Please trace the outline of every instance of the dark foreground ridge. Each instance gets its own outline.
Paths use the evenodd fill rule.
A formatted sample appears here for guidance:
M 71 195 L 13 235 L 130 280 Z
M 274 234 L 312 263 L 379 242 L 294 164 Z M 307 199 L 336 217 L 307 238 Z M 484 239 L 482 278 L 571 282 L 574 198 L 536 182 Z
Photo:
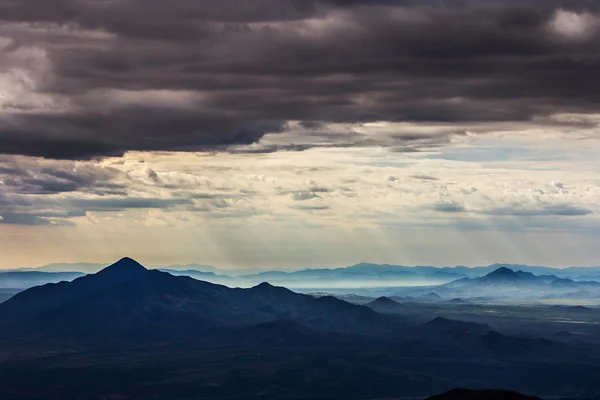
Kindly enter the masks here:
M 542 400 L 537 397 L 529 396 L 515 392 L 509 391 L 478 390 L 460 389 L 456 389 L 445 393 L 431 397 L 425 400 Z

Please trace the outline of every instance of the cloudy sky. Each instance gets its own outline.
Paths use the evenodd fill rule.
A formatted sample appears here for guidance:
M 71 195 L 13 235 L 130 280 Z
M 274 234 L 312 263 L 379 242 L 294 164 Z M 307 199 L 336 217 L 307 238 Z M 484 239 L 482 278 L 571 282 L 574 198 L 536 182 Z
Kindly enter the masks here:
M 477 265 L 506 262 L 559 266 L 600 265 L 600 1 L 586 0 L 161 0 L 0 0 L 0 268 L 25 267 L 53 262 L 108 261 L 127 255 L 151 264 L 202 263 L 228 268 L 293 268 L 342 266 L 362 261 L 417 265 Z

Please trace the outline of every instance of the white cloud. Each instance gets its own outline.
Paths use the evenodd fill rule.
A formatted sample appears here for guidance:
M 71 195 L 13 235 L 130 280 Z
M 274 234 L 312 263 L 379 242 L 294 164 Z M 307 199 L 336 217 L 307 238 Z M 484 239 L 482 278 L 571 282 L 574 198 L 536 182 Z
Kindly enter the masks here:
M 98 224 L 100 221 L 94 214 L 94 213 L 90 211 L 86 211 L 85 215 L 90 223 L 94 224 Z
M 550 119 L 563 124 L 584 125 L 589 125 L 593 127 L 600 127 L 600 114 L 591 114 L 569 113 L 562 113 L 558 114 L 550 115 Z
M 570 39 L 584 39 L 591 36 L 595 31 L 598 28 L 600 20 L 594 15 L 587 13 L 578 13 L 571 11 L 560 9 L 558 9 L 549 23 L 550 28 L 556 33 L 562 37 Z
M 50 62 L 44 49 L 37 47 L 19 47 L 15 49 L 9 46 L 3 46 L 0 41 L 0 64 L 2 68 L 0 75 L 0 114 L 7 112 L 13 113 L 36 112 L 53 112 L 64 110 L 67 106 L 68 101 L 60 96 L 45 94 L 38 90 L 50 68 Z

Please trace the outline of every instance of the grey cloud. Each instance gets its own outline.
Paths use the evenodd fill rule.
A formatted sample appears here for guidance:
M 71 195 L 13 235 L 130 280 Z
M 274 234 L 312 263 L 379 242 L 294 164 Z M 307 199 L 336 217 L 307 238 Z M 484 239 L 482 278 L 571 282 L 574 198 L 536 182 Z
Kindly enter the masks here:
M 440 180 L 437 178 L 432 176 L 426 175 L 414 175 L 412 176 L 414 179 L 423 180 L 428 180 L 435 181 Z
M 597 73 L 600 62 L 600 34 L 598 29 L 581 38 L 565 38 L 549 29 L 549 23 L 560 6 L 576 12 L 599 13 L 599 3 L 581 0 L 567 2 L 551 0 L 446 1 L 256 0 L 132 0 L 128 2 L 0 0 L 0 32 L 14 41 L 0 51 L 0 62 L 31 76 L 35 83 L 26 95 L 16 93 L 16 100 L 0 104 L 0 152 L 48 157 L 77 159 L 120 154 L 129 150 L 206 150 L 258 143 L 266 133 L 286 132 L 288 121 L 301 121 L 308 142 L 288 149 L 297 150 L 316 145 L 380 145 L 377 140 L 358 143 L 347 131 L 338 136 L 318 131 L 327 123 L 360 123 L 373 121 L 466 123 L 470 122 L 529 121 L 535 116 L 559 112 L 596 113 L 600 83 Z M 420 135 L 398 134 L 389 145 L 404 151 L 447 143 L 450 136 L 465 134 L 459 130 L 425 138 Z M 247 151 L 266 152 L 287 149 L 284 144 Z M 33 55 L 26 52 L 34 46 L 46 53 Z M 48 67 L 34 59 L 47 54 Z
M 70 162 L 61 162 L 50 164 L 39 163 L 26 160 L 13 159 L 3 162 L 0 158 L 0 177 L 6 189 L 21 194 L 46 195 L 73 192 L 78 192 L 101 195 L 126 195 L 125 183 L 128 178 L 124 173 L 112 168 L 103 168 L 88 164 L 75 165 Z M 117 183 L 120 179 L 123 183 Z
M 463 206 L 455 204 L 439 204 L 433 206 L 432 209 L 439 212 L 448 213 L 461 213 L 466 212 L 466 210 Z
M 298 210 L 309 211 L 325 211 L 331 209 L 331 207 L 324 205 L 310 205 L 308 206 L 304 205 L 301 205 L 297 206 L 291 207 Z
M 315 193 L 327 193 L 331 192 L 331 189 L 325 187 L 315 186 L 311 186 L 310 188 L 309 186 L 309 191 Z
M 154 208 L 163 209 L 181 205 L 191 204 L 191 200 L 187 199 L 166 199 L 144 198 L 97 198 L 93 199 L 74 199 L 69 202 L 70 206 L 77 209 L 81 209 L 87 211 L 120 211 L 128 209 L 145 209 Z
M 301 121 L 300 124 L 303 128 L 310 130 L 317 130 L 323 128 L 326 124 L 320 121 Z
M 300 192 L 295 192 L 291 193 L 291 198 L 295 201 L 305 201 L 314 199 L 318 198 L 322 198 L 317 194 L 312 192 L 298 191 Z
M 583 208 L 567 205 L 550 205 L 535 209 L 524 209 L 516 207 L 505 207 L 490 210 L 483 212 L 488 215 L 503 216 L 518 216 L 525 217 L 548 216 L 584 216 L 592 214 L 594 211 Z
M 520 205 L 506 206 L 481 210 L 473 209 L 466 209 L 463 205 L 450 203 L 432 205 L 433 210 L 444 213 L 463 213 L 470 212 L 489 216 L 506 217 L 532 217 L 555 216 L 573 217 L 576 216 L 586 216 L 594 213 L 592 210 L 567 204 L 554 204 L 540 205 L 536 207 L 530 207 L 526 208 Z
M 75 225 L 70 219 L 76 217 L 84 217 L 88 211 L 99 212 L 117 212 L 135 209 L 158 209 L 169 210 L 181 206 L 191 205 L 192 201 L 187 199 L 134 198 L 105 196 L 90 198 L 79 197 L 68 199 L 63 199 L 45 196 L 30 197 L 23 201 L 23 196 L 15 196 L 7 197 L 0 193 L 0 215 L 2 219 L 0 223 L 23 225 L 47 225 L 52 226 Z
M 1 215 L 0 224 L 26 225 L 27 226 L 70 226 L 74 224 L 70 221 L 64 220 L 57 220 L 44 218 L 44 217 L 32 214 L 6 213 Z
M 133 180 L 128 174 L 113 168 L 100 166 L 91 162 L 56 161 L 52 160 L 34 160 L 24 157 L 0 156 L 0 215 L 4 224 L 37 225 L 59 226 L 72 224 L 71 218 L 85 216 L 87 211 L 97 211 L 116 212 L 131 209 L 157 208 L 165 210 L 192 204 L 194 196 L 199 197 L 215 198 L 215 196 L 198 194 L 191 196 L 189 192 L 179 193 L 179 197 L 162 197 L 151 190 L 153 186 L 138 180 Z M 130 191 L 147 191 L 148 197 L 127 196 Z M 153 175 L 148 169 L 145 174 L 151 179 Z

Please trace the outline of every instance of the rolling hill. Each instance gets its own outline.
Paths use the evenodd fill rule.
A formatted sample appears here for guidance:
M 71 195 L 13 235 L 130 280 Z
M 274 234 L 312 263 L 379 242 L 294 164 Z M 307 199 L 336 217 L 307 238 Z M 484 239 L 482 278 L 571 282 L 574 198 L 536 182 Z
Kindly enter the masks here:
M 380 313 L 387 314 L 387 313 L 391 314 L 398 313 L 402 312 L 405 308 L 405 306 L 398 302 L 387 297 L 380 297 L 366 304 L 366 306 Z

